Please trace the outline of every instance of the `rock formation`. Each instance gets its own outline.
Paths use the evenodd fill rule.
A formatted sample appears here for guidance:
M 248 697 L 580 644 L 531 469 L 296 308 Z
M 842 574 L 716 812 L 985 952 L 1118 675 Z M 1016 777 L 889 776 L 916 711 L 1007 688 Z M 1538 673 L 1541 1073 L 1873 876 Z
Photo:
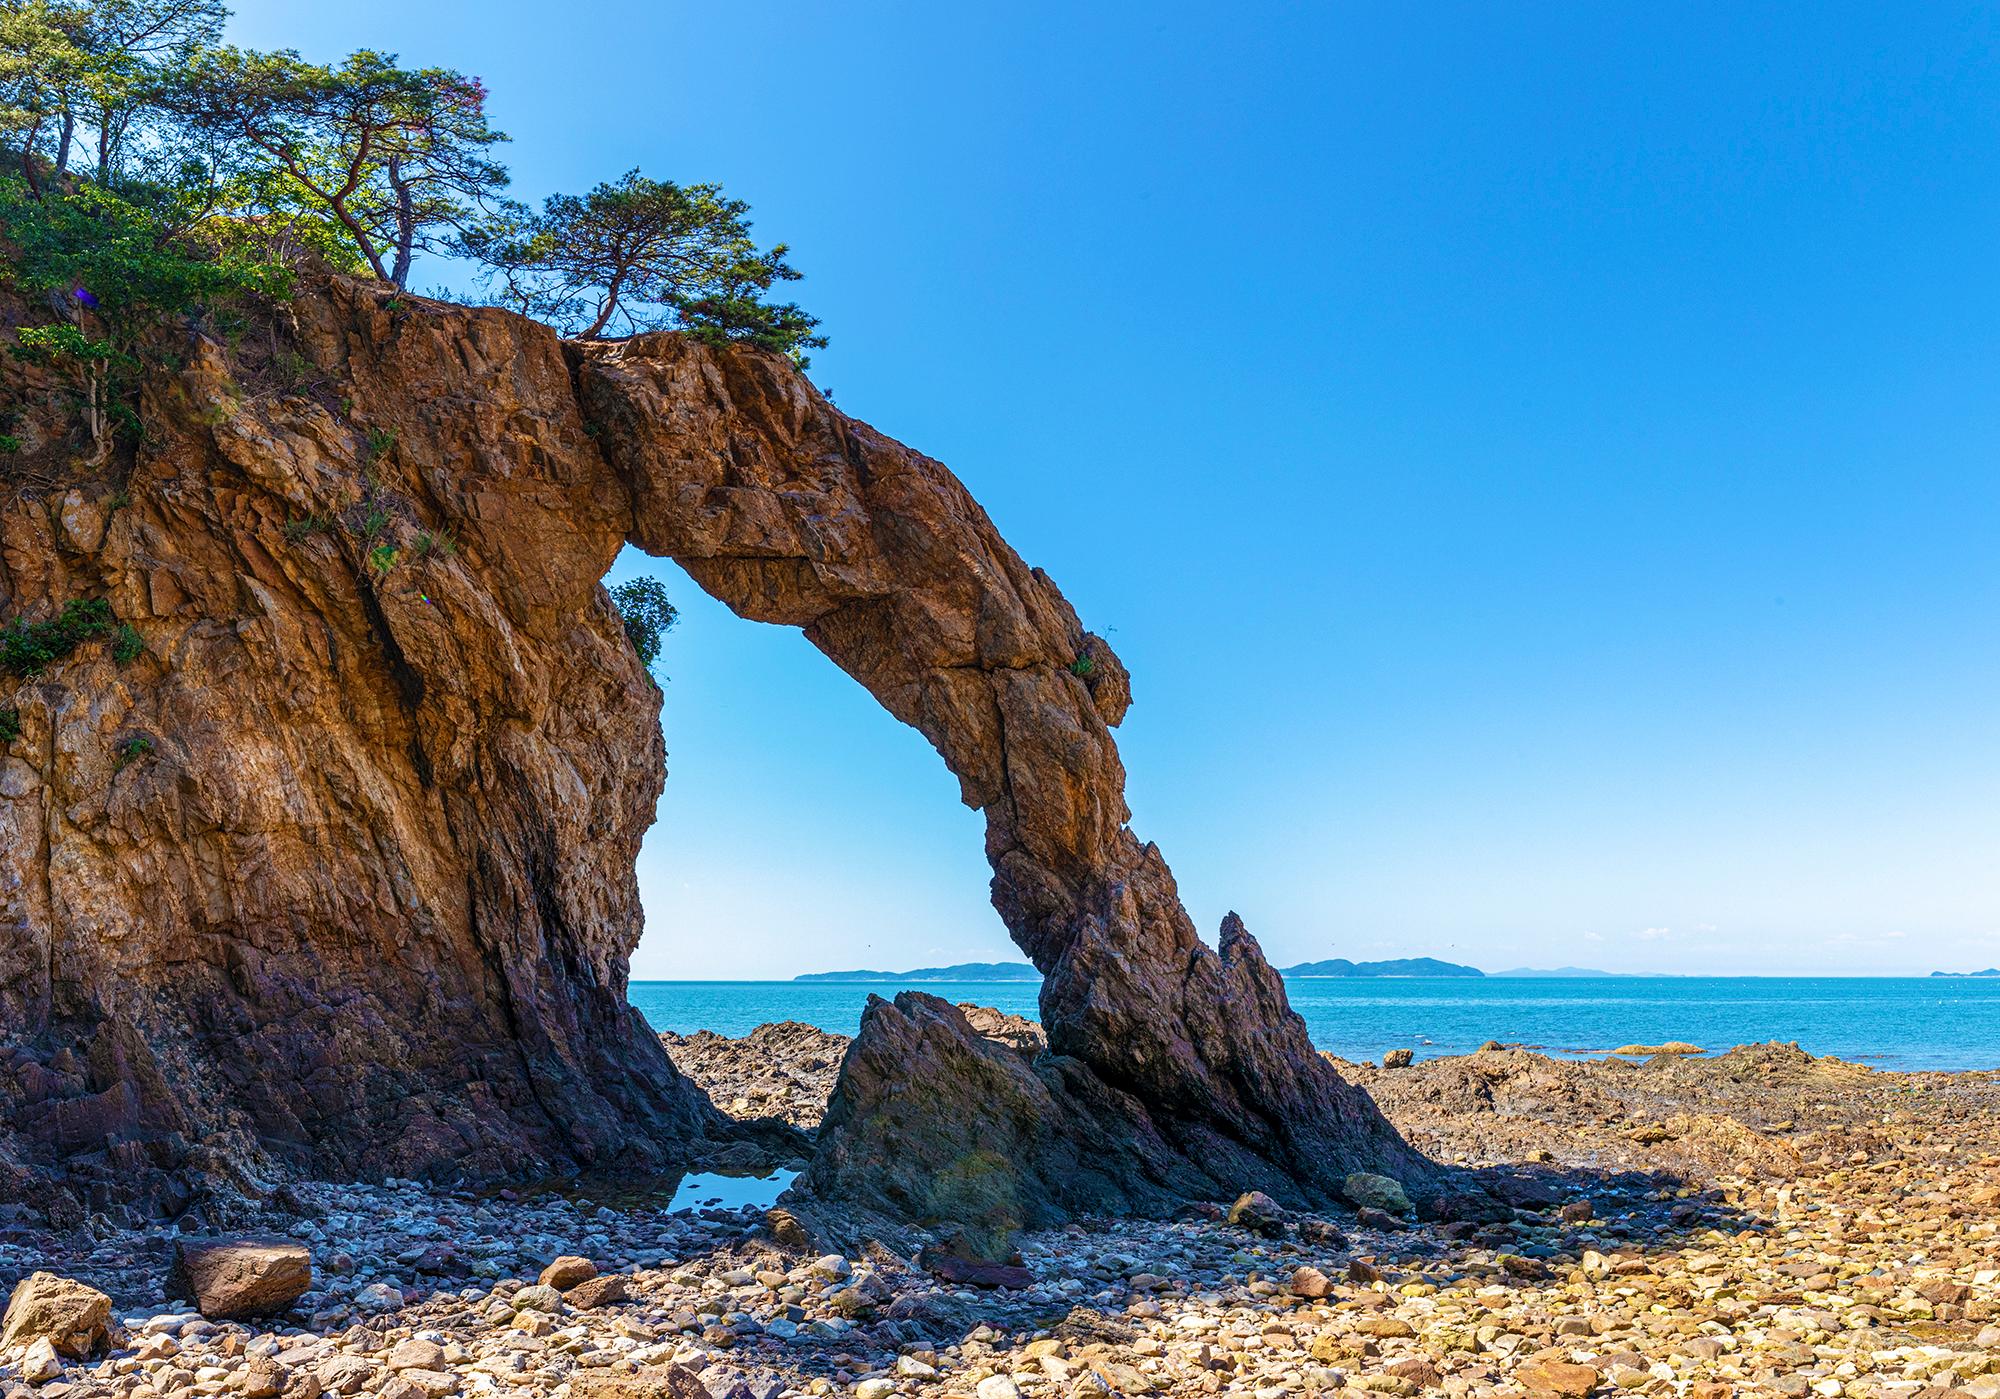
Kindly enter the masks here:
M 1371 1104 L 1320 1059 L 1256 942 L 1232 914 L 1215 950 L 1198 938 L 1159 850 L 1128 830 L 1122 765 L 1110 733 L 1132 702 L 1128 675 L 1105 641 L 1087 632 L 1046 573 L 1025 566 L 947 468 L 841 414 L 775 356 L 715 351 L 658 333 L 608 347 L 574 348 L 580 396 L 609 462 L 631 493 L 635 545 L 679 561 L 704 588 L 743 617 L 793 626 L 932 744 L 960 782 L 963 801 L 985 813 L 995 908 L 1044 977 L 1040 1013 L 1070 1108 L 1043 1118 L 1011 1146 L 1040 1153 L 1020 1161 L 1021 1198 L 1064 1199 L 1067 1164 L 1092 1137 L 1135 1144 L 1144 1167 L 1087 1193 L 1101 1205 L 1154 1208 L 1166 1197 L 1258 1187 L 1289 1203 L 1333 1204 L 1344 1176 L 1365 1164 L 1420 1178 L 1429 1173 Z M 981 1092 L 997 1089 L 977 1035 L 934 997 L 898 997 L 917 1030 L 874 1003 L 836 1089 L 826 1140 L 807 1182 L 816 1193 L 882 1204 L 877 1167 L 912 1129 L 910 1084 L 946 1143 L 981 1152 Z M 901 1202 L 903 1213 L 952 1212 L 948 1197 Z M 865 1130 L 884 1134 L 865 1149 L 852 1139 Z
M 986 821 L 995 907 L 1042 974 L 1047 1054 L 1003 1064 L 1009 1086 L 1052 1104 L 1013 1134 L 1028 1178 L 1108 1142 L 1138 1163 L 1108 1202 L 1153 1208 L 1182 1193 L 1262 1188 L 1284 1202 L 1327 1203 L 1361 1166 L 1421 1178 L 1426 1165 L 1316 1053 L 1255 942 L 1232 916 L 1215 950 L 1197 938 L 1158 850 L 1130 833 L 1113 728 L 1131 701 L 1126 670 L 1040 571 L 1026 567 L 947 469 L 838 412 L 780 357 L 660 335 L 578 347 L 506 312 L 445 306 L 338 280 L 313 287 L 236 349 L 195 334 L 145 392 L 146 439 L 115 482 L 95 473 L 0 481 L 0 617 L 48 618 L 73 598 L 105 598 L 143 650 L 91 641 L 0 699 L 18 714 L 0 769 L 0 1169 L 65 1172 L 56 1204 L 108 1201 L 138 1176 L 158 1212 L 186 1204 L 186 1178 L 289 1166 L 338 1176 L 671 1167 L 724 1128 L 624 1001 L 628 955 L 641 929 L 632 862 L 665 776 L 656 690 L 633 656 L 599 582 L 624 542 L 672 559 L 741 616 L 794 626 L 935 746 Z M 955 1072 L 986 1075 L 985 1050 L 955 1010 L 874 1008 L 834 1098 L 847 1142 L 823 1142 L 811 1179 L 826 1196 L 879 1204 L 865 1175 L 902 1049 L 918 1039 Z M 966 1081 L 926 1083 L 941 1111 L 964 1101 Z M 949 1209 L 936 1197 L 902 1202 L 913 1215 Z

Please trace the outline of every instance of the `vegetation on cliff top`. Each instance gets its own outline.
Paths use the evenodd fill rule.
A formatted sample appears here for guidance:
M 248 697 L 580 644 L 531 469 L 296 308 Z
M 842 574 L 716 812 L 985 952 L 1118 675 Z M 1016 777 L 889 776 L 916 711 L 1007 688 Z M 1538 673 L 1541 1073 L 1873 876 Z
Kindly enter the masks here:
M 246 297 L 282 297 L 301 256 L 406 289 L 418 255 L 441 252 L 479 261 L 495 300 L 579 335 L 673 327 L 712 341 L 745 341 L 794 356 L 825 343 L 812 316 L 767 294 L 797 276 L 783 244 L 761 250 L 751 237 L 747 206 L 711 184 L 677 185 L 632 173 L 580 196 L 554 195 L 538 211 L 503 197 L 509 176 L 493 151 L 508 138 L 491 126 L 480 80 L 443 66 L 403 67 L 396 55 L 363 49 L 337 64 L 312 63 L 294 51 L 258 52 L 220 44 L 227 9 L 217 0 L 0 0 L 0 167 L 0 276 L 30 312 L 10 352 L 58 370 L 89 440 L 102 456 L 118 429 L 137 435 L 133 381 L 146 331 L 181 316 L 213 334 L 216 318 Z

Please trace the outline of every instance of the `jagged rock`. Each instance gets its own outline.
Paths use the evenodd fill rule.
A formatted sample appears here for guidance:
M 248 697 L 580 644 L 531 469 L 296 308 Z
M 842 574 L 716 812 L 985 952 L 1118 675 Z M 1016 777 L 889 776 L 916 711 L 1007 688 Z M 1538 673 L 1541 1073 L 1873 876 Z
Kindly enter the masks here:
M 1030 1060 L 1047 1048 L 1047 1037 L 1039 1024 L 1024 1017 L 969 1003 L 958 1003 L 958 1008 L 971 1028 L 981 1035 L 1008 1045 Z
M 213 1320 L 239 1320 L 281 1313 L 312 1287 L 311 1255 L 304 1246 L 286 1238 L 245 1238 L 185 1239 L 176 1241 L 174 1261 L 165 1284 L 167 1296 L 192 1299 L 203 1316 Z
M 995 907 L 1043 975 L 1044 1054 L 941 1052 L 931 1063 L 971 1077 L 920 1087 L 902 1121 L 924 1159 L 1023 1148 L 1008 1195 L 1042 1210 L 1169 1207 L 1172 1199 L 1260 1188 L 1287 1205 L 1330 1205 L 1349 1171 L 1383 1169 L 1420 1188 L 1431 1169 L 1311 1047 L 1279 979 L 1233 914 L 1212 949 L 1195 934 L 1160 852 L 1131 834 L 1113 728 L 1132 701 L 1127 672 L 1043 573 L 1025 564 L 946 468 L 835 410 L 782 356 L 657 334 L 579 347 L 505 311 L 452 307 L 336 278 L 310 282 L 268 331 L 321 376 L 314 394 L 256 382 L 258 366 L 193 333 L 144 393 L 145 434 L 122 484 L 82 479 L 65 514 L 36 492 L 0 483 L 0 609 L 43 617 L 72 597 L 104 597 L 145 646 L 124 670 L 95 642 L 6 699 L 22 724 L 0 784 L 0 925 L 0 1050 L 36 1070 L 0 1076 L 0 1154 L 56 1170 L 116 1143 L 142 1168 L 107 1183 L 163 1215 L 252 1167 L 442 1177 L 684 1167 L 715 1139 L 740 1135 L 672 1065 L 625 998 L 628 957 L 642 926 L 632 862 L 664 782 L 658 691 L 635 658 L 599 581 L 625 543 L 680 561 L 697 583 L 745 618 L 797 627 L 896 716 L 924 733 L 986 820 Z M 916 1192 L 879 1182 L 874 1098 L 906 1029 L 877 1011 L 850 1055 L 809 1180 L 829 1202 L 989 1211 L 995 1196 L 981 1167 Z M 1030 1113 L 980 1142 L 926 1112 L 973 1105 L 991 1088 Z
M 703 1089 L 720 1108 L 738 1117 L 776 1117 L 802 1130 L 816 1128 L 823 1116 L 848 1039 L 803 1023 L 787 1021 L 757 1026 L 749 1035 L 733 1039 L 705 1030 L 686 1035 L 665 1031 L 658 1037 L 677 1068 Z
M 13 1290 L 0 1327 L 0 1352 L 46 1340 L 57 1354 L 76 1359 L 86 1358 L 108 1348 L 112 1337 L 111 1299 L 104 1293 L 82 1283 L 46 1272 L 36 1272 L 19 1282 Z

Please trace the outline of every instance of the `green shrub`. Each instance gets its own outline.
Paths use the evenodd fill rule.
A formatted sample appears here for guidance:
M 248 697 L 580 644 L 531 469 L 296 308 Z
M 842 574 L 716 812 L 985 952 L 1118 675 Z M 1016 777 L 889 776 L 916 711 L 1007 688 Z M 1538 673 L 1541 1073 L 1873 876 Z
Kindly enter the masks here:
M 19 453 L 22 449 L 23 444 L 19 438 L 10 434 L 0 434 L 0 453 L 9 454 Z
M 385 457 L 395 449 L 398 435 L 395 429 L 374 428 L 369 430 L 366 443 L 366 454 L 371 462 Z
M 0 709 L 0 745 L 10 744 L 21 736 L 22 729 L 19 711 L 15 708 Z
M 87 181 L 59 181 L 40 188 L 21 178 L 0 178 L 0 278 L 26 301 L 54 307 L 54 324 L 20 326 L 9 351 L 18 358 L 48 365 L 61 373 L 93 442 L 104 450 L 114 432 L 136 438 L 138 389 L 148 335 L 170 319 L 208 317 L 233 299 L 288 296 L 291 274 L 263 253 L 217 248 L 192 235 L 197 191 L 127 179 L 115 191 Z
M 1092 658 L 1086 655 L 1077 657 L 1068 667 L 1069 672 L 1086 680 L 1096 673 L 1096 664 Z
M 121 666 L 128 665 L 139 658 L 145 651 L 144 641 L 137 629 L 129 622 L 121 622 L 113 634 L 111 651 L 114 661 Z
M 47 622 L 27 622 L 17 618 L 0 629 L 0 671 L 30 679 L 64 659 L 85 642 L 110 635 L 116 624 L 109 602 L 99 599 L 74 599 L 65 604 L 59 616 Z
M 368 556 L 368 564 L 371 571 L 379 578 L 386 577 L 396 567 L 400 552 L 396 546 L 384 544 L 372 549 Z
M 643 664 L 650 670 L 661 654 L 665 634 L 678 620 L 678 610 L 671 604 L 664 586 L 655 578 L 641 577 L 610 588 L 610 596 L 621 617 L 627 635 Z
M 329 531 L 332 527 L 332 521 L 325 517 L 315 513 L 310 513 L 302 517 L 288 519 L 283 527 L 284 536 L 288 542 L 296 543 L 314 533 Z
M 155 745 L 150 739 L 140 736 L 128 740 L 118 748 L 115 770 L 121 772 L 131 764 L 155 752 Z
M 434 532 L 427 529 L 419 532 L 414 548 L 419 558 L 440 557 L 448 558 L 457 555 L 459 545 L 454 533 L 449 530 Z

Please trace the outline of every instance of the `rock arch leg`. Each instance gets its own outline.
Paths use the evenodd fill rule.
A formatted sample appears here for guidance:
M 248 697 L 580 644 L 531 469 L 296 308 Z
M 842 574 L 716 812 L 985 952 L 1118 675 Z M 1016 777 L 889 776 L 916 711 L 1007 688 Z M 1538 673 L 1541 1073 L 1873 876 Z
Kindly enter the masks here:
M 839 413 L 777 356 L 648 334 L 612 347 L 571 347 L 581 404 L 632 504 L 630 543 L 680 562 L 704 589 L 746 618 L 796 626 L 895 715 L 925 733 L 985 818 L 996 909 L 1045 977 L 1041 1005 L 1051 1053 L 1033 1064 L 972 1034 L 953 1009 L 922 995 L 872 1004 L 844 1071 L 809 1184 L 817 1192 L 902 1214 L 1038 1222 L 1084 1208 L 1139 1208 L 1255 1187 L 1299 1205 L 1328 1203 L 1349 1171 L 1371 1168 L 1421 1180 L 1431 1169 L 1317 1053 L 1255 941 L 1232 914 L 1213 949 L 1199 939 L 1159 850 L 1130 833 L 1121 762 L 1111 732 L 1130 706 L 1129 676 L 1106 642 L 1085 631 L 1052 580 L 1017 557 L 960 482 L 942 465 Z

